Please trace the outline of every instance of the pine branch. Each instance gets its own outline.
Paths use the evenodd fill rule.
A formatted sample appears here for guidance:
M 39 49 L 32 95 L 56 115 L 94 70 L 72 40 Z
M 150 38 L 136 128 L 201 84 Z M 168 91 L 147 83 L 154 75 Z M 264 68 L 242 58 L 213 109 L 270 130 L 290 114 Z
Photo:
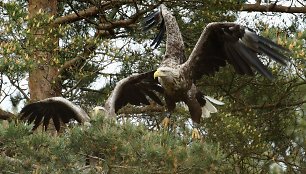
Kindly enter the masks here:
M 9 161 L 12 165 L 16 164 L 20 164 L 26 167 L 28 167 L 27 164 L 24 164 L 26 163 L 18 159 L 14 158 L 8 156 L 3 152 L 1 156 L 5 159 L 3 160 Z M 31 167 L 35 169 L 39 168 L 39 166 L 34 164 L 32 164 Z
M 243 4 L 241 11 L 256 12 L 273 12 L 290 13 L 306 13 L 306 6 L 302 7 L 293 7 L 289 6 L 277 5 L 273 3 L 274 4 L 269 4 L 263 5 L 259 3 L 254 3 L 256 4 Z
M 99 13 L 100 12 L 102 12 L 112 8 L 117 5 L 135 4 L 135 0 L 120 0 L 114 1 L 114 0 L 112 1 L 107 1 L 103 3 L 99 6 L 99 8 L 95 6 L 87 8 L 87 9 L 80 11 L 76 14 L 76 13 L 69 14 L 65 16 L 59 17 L 54 21 L 54 25 L 64 24 L 68 23 L 72 23 L 79 20 L 93 16 Z M 152 6 L 145 11 L 149 11 L 155 8 L 158 5 L 154 5 Z
M 285 104 L 276 103 L 270 104 L 258 105 L 254 105 L 246 107 L 239 108 L 233 109 L 232 108 L 231 112 L 235 112 L 242 111 L 250 109 L 268 109 L 284 107 L 289 107 L 298 106 L 302 105 L 306 103 L 306 100 L 301 100 L 303 101 L 300 101 L 289 104 L 283 103 Z

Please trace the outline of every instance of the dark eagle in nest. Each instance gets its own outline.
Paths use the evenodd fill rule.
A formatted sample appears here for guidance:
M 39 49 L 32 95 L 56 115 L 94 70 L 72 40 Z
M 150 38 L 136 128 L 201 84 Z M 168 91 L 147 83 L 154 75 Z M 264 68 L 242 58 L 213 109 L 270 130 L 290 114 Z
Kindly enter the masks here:
M 270 80 L 274 77 L 260 60 L 257 54 L 263 54 L 285 66 L 288 58 L 280 52 L 289 52 L 288 50 L 266 38 L 258 35 L 248 28 L 235 23 L 225 22 L 217 22 L 208 24 L 203 31 L 188 59 L 186 59 L 184 49 L 184 42 L 175 18 L 165 5 L 160 5 L 159 10 L 145 17 L 145 31 L 159 24 L 159 32 L 152 43 L 155 48 L 160 44 L 164 34 L 166 34 L 166 50 L 161 63 L 157 70 L 138 74 L 134 74 L 118 82 L 112 93 L 105 103 L 105 109 L 109 116 L 115 116 L 120 109 L 128 104 L 137 105 L 150 105 L 152 101 L 162 106 L 165 100 L 165 105 L 169 112 L 173 112 L 177 102 L 184 102 L 188 107 L 192 121 L 199 124 L 204 107 L 208 105 L 212 102 L 216 104 L 222 104 L 204 95 L 201 91 L 197 89 L 195 82 L 204 75 L 212 75 L 221 68 L 230 63 L 238 74 L 254 75 L 254 69 Z M 57 123 L 59 123 L 59 116 L 64 123 L 71 118 L 79 120 L 81 122 L 89 119 L 86 113 L 82 112 L 70 102 L 61 98 L 51 98 L 34 103 L 27 106 L 21 111 L 22 118 L 28 119 L 29 123 L 34 121 L 35 126 L 43 121 L 45 127 L 51 118 Z M 159 97 L 164 96 L 164 101 Z M 210 107 L 212 112 L 215 107 Z M 59 124 L 56 124 L 58 130 Z

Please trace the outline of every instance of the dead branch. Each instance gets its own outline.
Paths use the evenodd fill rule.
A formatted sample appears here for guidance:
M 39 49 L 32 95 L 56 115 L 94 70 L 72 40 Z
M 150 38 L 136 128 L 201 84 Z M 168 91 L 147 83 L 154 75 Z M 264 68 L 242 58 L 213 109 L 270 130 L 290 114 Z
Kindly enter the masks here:
M 0 119 L 3 120 L 10 120 L 16 116 L 12 113 L 5 111 L 1 109 L 0 110 Z
M 154 105 L 153 104 L 151 105 L 140 107 L 126 106 L 119 110 L 118 115 L 123 114 L 140 114 L 147 113 L 145 114 L 160 112 L 164 112 L 165 110 L 166 109 L 162 106 Z
M 306 13 L 306 6 L 304 7 L 295 7 L 287 6 L 277 5 L 273 3 L 274 4 L 265 4 L 265 5 L 258 3 L 254 3 L 256 4 L 243 4 L 241 9 L 240 9 L 241 11 L 256 12 L 273 12 L 290 13 Z
M 80 11 L 77 14 L 75 13 L 60 17 L 59 17 L 54 21 L 54 25 L 56 25 L 70 23 L 86 18 L 93 16 L 99 13 L 100 12 L 104 12 L 104 11 L 112 8 L 117 5 L 124 4 L 130 4 L 135 3 L 135 0 L 118 0 L 116 1 L 107 1 L 98 6 L 100 7 L 99 8 L 95 6 L 87 8 L 87 9 Z

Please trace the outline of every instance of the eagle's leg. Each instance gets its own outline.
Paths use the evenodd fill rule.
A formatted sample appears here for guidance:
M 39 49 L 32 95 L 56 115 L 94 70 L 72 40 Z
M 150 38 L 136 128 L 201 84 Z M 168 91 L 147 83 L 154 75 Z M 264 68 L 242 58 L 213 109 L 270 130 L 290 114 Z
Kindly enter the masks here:
M 171 113 L 167 113 L 167 115 L 163 120 L 161 123 L 162 127 L 166 129 L 168 129 L 170 126 L 170 121 L 171 123 L 170 117 L 171 119 Z
M 162 124 L 163 128 L 167 129 L 168 130 L 169 130 L 171 121 L 170 118 L 172 114 L 173 113 L 176 106 L 175 101 L 174 99 L 168 96 L 165 96 L 165 100 L 167 108 L 166 115 L 166 116 L 163 120 L 161 124 Z
M 200 132 L 198 128 L 198 124 L 194 122 L 193 123 L 192 138 L 193 140 L 200 139 L 201 139 L 201 137 Z
M 200 121 L 202 114 L 202 102 L 198 100 L 198 93 L 194 84 L 191 89 L 188 92 L 188 94 L 184 102 L 188 106 L 188 110 L 189 110 L 191 116 L 193 129 L 192 132 L 192 139 L 201 139 L 201 136 L 198 129 Z

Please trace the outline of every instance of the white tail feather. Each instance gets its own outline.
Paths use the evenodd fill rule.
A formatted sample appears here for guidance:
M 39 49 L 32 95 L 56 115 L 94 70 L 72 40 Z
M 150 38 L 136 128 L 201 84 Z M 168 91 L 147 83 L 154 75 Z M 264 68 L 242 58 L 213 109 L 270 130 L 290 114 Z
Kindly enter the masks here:
M 206 107 L 204 107 L 206 106 L 202 107 L 202 117 L 205 118 L 209 118 L 210 117 L 210 113 Z
M 207 102 L 207 100 L 208 100 L 213 103 L 217 105 L 222 105 L 226 104 L 222 102 L 213 98 L 208 96 L 204 96 Z
M 207 118 L 209 118 L 211 113 L 216 113 L 218 111 L 214 105 L 212 104 L 220 105 L 224 105 L 224 103 L 211 97 L 207 96 L 203 96 L 206 102 L 204 106 L 202 108 L 202 117 Z M 183 102 L 181 102 L 181 106 L 186 110 L 188 110 L 188 106 Z
M 217 112 L 217 108 L 216 110 L 215 106 L 209 101 L 207 99 L 204 107 L 206 107 L 209 112 L 212 113 L 216 113 Z
M 220 101 L 208 96 L 203 96 L 206 98 L 204 98 L 206 102 L 204 106 L 202 108 L 202 117 L 207 118 L 211 117 L 210 116 L 210 113 L 216 113 L 218 111 L 214 105 L 212 104 L 220 105 L 224 105 L 224 103 Z

